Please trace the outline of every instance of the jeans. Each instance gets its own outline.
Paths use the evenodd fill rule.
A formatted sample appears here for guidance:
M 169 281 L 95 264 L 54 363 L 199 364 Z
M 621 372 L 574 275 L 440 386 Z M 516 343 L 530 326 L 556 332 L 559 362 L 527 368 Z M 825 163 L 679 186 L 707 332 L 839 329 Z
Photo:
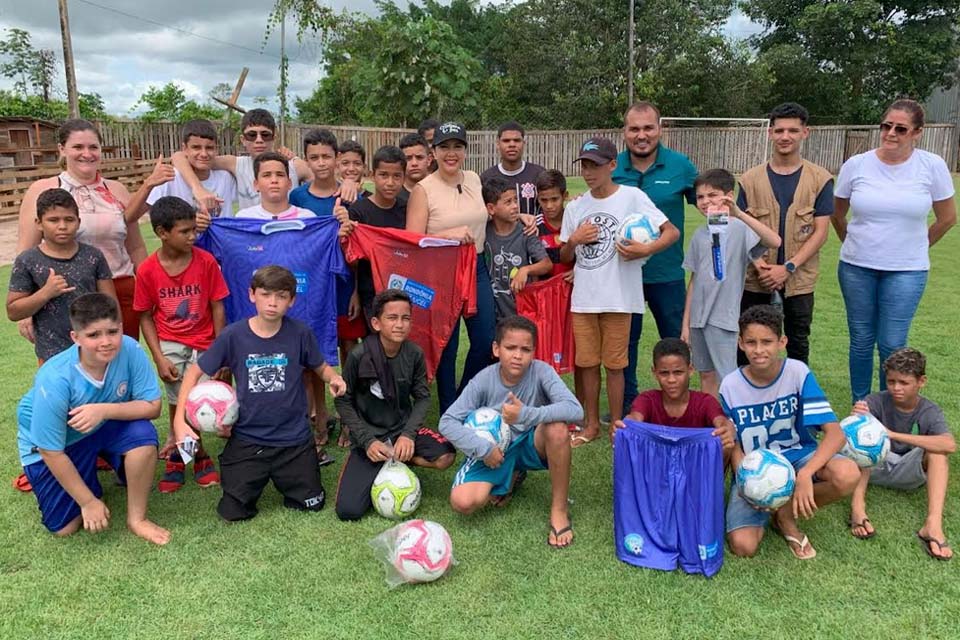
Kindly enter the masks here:
M 662 283 L 643 283 L 644 299 L 655 319 L 661 339 L 680 336 L 686 295 L 686 289 L 684 280 Z M 633 314 L 631 324 L 628 348 L 628 364 L 625 370 L 624 416 L 628 413 L 631 404 L 638 393 L 637 369 L 638 363 L 638 353 L 642 332 L 643 314 Z
M 809 293 L 783 298 L 784 332 L 788 340 L 786 350 L 789 358 L 796 359 L 809 364 L 809 339 L 813 317 L 814 301 L 814 293 Z M 760 293 L 744 290 L 741 301 L 741 313 L 754 306 L 770 304 L 771 293 Z M 747 365 L 747 360 L 743 352 L 738 349 L 738 366 Z
M 911 323 L 925 288 L 928 271 L 884 271 L 856 266 L 840 261 L 838 267 L 838 278 L 847 313 L 847 321 L 850 338 L 849 357 L 849 369 L 852 398 L 855 403 L 870 393 L 874 361 L 874 347 L 878 347 L 881 364 L 896 349 L 906 346 Z M 881 371 L 878 382 L 880 390 L 886 389 L 885 378 Z
M 466 358 L 459 388 L 456 383 L 456 367 L 459 343 L 460 327 L 459 319 L 455 325 L 450 339 L 441 355 L 436 374 L 439 407 L 441 415 L 452 405 L 461 391 L 477 373 L 493 362 L 492 345 L 495 334 L 495 305 L 491 282 L 483 254 L 477 254 L 477 314 L 465 319 L 470 342 L 470 347 Z

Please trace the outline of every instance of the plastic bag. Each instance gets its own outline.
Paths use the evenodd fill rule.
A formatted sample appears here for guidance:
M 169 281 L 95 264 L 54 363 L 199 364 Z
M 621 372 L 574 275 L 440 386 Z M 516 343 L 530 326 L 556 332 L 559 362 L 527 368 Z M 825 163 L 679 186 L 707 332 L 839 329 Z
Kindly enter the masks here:
M 403 522 L 387 530 L 370 540 L 369 544 L 373 548 L 375 557 L 384 564 L 386 572 L 385 580 L 391 589 L 402 584 L 431 582 L 443 576 L 456 562 L 453 555 L 451 539 L 446 530 L 436 522 L 415 519 Z

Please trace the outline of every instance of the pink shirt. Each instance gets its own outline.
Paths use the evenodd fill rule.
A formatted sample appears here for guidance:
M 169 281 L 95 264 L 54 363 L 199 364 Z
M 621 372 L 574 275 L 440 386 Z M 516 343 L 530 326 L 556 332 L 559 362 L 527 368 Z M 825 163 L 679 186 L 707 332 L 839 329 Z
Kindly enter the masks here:
M 76 240 L 94 246 L 104 254 L 114 278 L 134 275 L 134 266 L 125 246 L 127 227 L 124 217 L 124 206 L 109 189 L 102 177 L 98 173 L 96 182 L 89 185 L 80 184 L 65 170 L 59 176 L 60 187 L 68 191 L 77 203 L 80 214 L 80 225 Z

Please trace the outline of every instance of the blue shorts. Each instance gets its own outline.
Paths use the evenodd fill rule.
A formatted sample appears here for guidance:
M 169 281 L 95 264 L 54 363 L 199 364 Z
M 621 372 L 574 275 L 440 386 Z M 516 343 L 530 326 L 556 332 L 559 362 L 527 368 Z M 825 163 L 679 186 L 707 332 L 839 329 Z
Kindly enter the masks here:
M 734 473 L 734 480 L 731 484 L 726 513 L 726 532 L 745 527 L 765 527 L 771 516 L 770 512 L 760 511 L 753 508 L 740 494 L 737 487 Z M 798 471 L 806 464 L 816 451 L 816 447 L 804 447 L 797 456 L 791 455 L 795 452 L 790 450 L 793 468 Z M 838 454 L 833 458 L 844 458 Z M 819 480 L 815 476 L 813 481 Z
M 96 457 L 103 456 L 123 478 L 122 456 L 133 449 L 144 446 L 157 446 L 158 440 L 156 429 L 151 421 L 142 419 L 130 421 L 109 420 L 93 433 L 69 446 L 64 451 L 74 465 L 84 482 L 97 498 L 102 497 L 103 491 L 97 477 Z M 24 467 L 24 471 L 33 488 L 45 527 L 52 532 L 58 532 L 81 514 L 81 508 L 64 489 L 42 460 Z
M 724 466 L 720 439 L 712 435 L 713 428 L 675 428 L 625 420 L 625 428 L 617 430 L 614 439 L 614 461 L 613 468 L 615 549 L 619 560 L 634 565 L 654 569 L 672 571 L 679 567 L 687 573 L 696 573 L 711 577 L 719 571 L 723 562 L 723 508 Z
M 534 438 L 535 428 L 531 428 L 514 438 L 505 452 L 502 464 L 497 469 L 492 469 L 486 466 L 482 459 L 467 458 L 454 477 L 453 487 L 470 482 L 484 482 L 492 484 L 491 494 L 498 496 L 506 495 L 510 490 L 514 472 L 525 470 L 544 470 L 548 468 L 547 461 L 541 458 L 534 445 Z

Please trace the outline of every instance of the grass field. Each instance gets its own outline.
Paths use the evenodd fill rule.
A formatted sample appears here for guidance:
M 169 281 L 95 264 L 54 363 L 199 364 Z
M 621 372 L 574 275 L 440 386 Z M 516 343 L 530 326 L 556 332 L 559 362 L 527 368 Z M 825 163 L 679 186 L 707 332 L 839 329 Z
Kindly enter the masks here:
M 32 494 L 18 494 L 9 483 L 19 471 L 14 434 L 16 402 L 31 383 L 36 364 L 30 346 L 18 337 L 14 323 L 1 322 L 0 428 L 4 434 L 0 447 L 0 638 L 718 638 L 959 638 L 960 560 L 944 564 L 928 559 L 912 534 L 923 522 L 925 495 L 870 490 L 870 515 L 879 532 L 873 541 L 857 541 L 848 534 L 846 504 L 829 505 L 803 527 L 820 553 L 813 562 L 796 562 L 783 540 L 769 534 L 755 559 L 726 558 L 724 569 L 713 579 L 632 568 L 616 560 L 612 543 L 611 450 L 604 440 L 575 451 L 571 510 L 577 538 L 572 548 L 557 552 L 546 545 L 549 481 L 546 474 L 532 475 L 508 509 L 465 518 L 452 513 L 445 501 L 455 467 L 444 473 L 420 472 L 425 496 L 417 516 L 439 521 L 450 531 L 459 565 L 435 584 L 389 590 L 366 542 L 390 525 L 375 515 L 350 525 L 337 521 L 331 505 L 318 515 L 285 511 L 272 487 L 267 489 L 255 520 L 229 526 L 216 517 L 217 489 L 201 491 L 191 482 L 176 495 L 152 495 L 150 516 L 173 531 L 173 541 L 165 548 L 152 547 L 125 531 L 125 494 L 104 475 L 105 499 L 113 515 L 110 531 L 97 536 L 81 533 L 65 541 L 44 533 Z M 955 230 L 933 249 L 930 281 L 913 328 L 911 343 L 929 355 L 928 395 L 942 405 L 952 426 L 960 419 L 956 364 L 960 359 L 956 315 L 960 302 L 960 265 L 952 261 L 960 252 L 960 231 Z M 838 242 L 833 232 L 823 254 L 814 325 L 811 365 L 839 414 L 848 408 L 847 331 L 836 276 Z M 960 543 L 960 515 L 956 512 L 958 480 L 950 481 L 946 529 Z M 646 365 L 655 334 L 648 321 L 642 349 L 641 383 L 652 383 Z M 687 213 L 687 234 L 703 221 L 692 207 Z M 322 470 L 327 489 L 335 485 L 337 466 Z M 5 291 L 10 267 L 0 268 L 0 283 Z M 167 415 L 156 421 L 163 437 Z

